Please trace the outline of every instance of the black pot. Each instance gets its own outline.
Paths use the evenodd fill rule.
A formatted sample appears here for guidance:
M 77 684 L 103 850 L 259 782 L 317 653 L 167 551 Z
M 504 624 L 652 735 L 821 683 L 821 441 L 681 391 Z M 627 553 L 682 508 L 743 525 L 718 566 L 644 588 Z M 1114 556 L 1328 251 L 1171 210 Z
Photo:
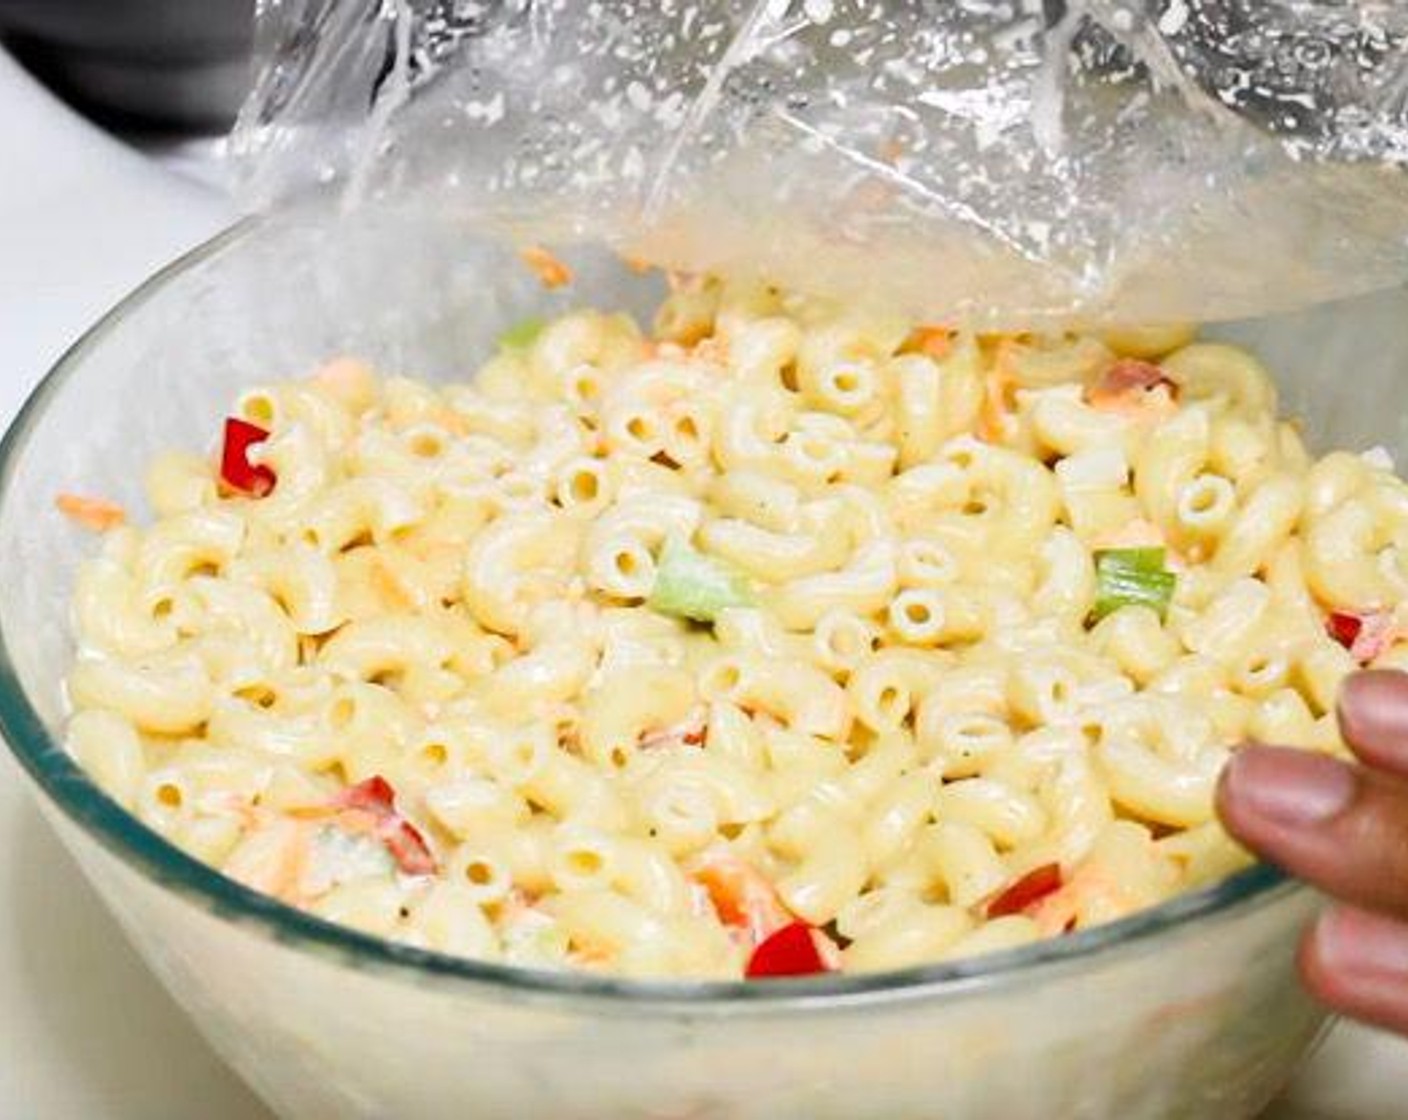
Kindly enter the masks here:
M 160 127 L 214 131 L 227 128 L 249 87 L 255 0 L 0 0 L 0 29 L 23 62 L 62 93 L 95 114 Z

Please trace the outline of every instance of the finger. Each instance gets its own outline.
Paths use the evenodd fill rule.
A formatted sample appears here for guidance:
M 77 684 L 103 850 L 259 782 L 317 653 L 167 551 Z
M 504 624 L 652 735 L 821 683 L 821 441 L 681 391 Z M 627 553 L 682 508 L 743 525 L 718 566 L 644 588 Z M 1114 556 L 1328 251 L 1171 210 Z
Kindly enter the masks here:
M 1341 688 L 1338 715 L 1341 731 L 1346 741 L 1360 758 L 1371 765 L 1403 775 L 1408 775 L 1408 673 L 1385 670 L 1359 672 L 1347 678 Z
M 1349 907 L 1336 907 L 1325 912 L 1308 930 L 1300 948 L 1300 969 L 1307 988 L 1321 1001 L 1344 1014 L 1401 1033 L 1408 1033 L 1408 924 Z
M 1318 754 L 1282 748 L 1248 747 L 1238 752 L 1226 768 L 1218 787 L 1218 809 L 1228 830 L 1242 842 L 1282 868 L 1348 903 L 1408 918 L 1408 782 Z

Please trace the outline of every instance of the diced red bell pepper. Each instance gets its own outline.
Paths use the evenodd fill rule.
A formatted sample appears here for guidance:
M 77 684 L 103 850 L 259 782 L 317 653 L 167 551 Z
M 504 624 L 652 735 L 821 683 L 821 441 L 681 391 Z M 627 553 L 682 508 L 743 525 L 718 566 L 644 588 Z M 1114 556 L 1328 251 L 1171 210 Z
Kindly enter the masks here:
M 781 928 L 757 945 L 747 963 L 746 976 L 750 979 L 803 976 L 831 971 L 816 938 L 824 936 L 805 922 L 795 921 Z
M 986 911 L 988 919 L 1023 913 L 1050 895 L 1061 889 L 1064 883 L 1061 867 L 1058 863 L 1050 863 L 1038 867 L 1017 879 L 996 896 L 989 904 Z
M 408 875 L 431 875 L 437 870 L 437 863 L 422 832 L 395 810 L 395 789 L 379 774 L 338 792 L 333 803 L 339 808 L 356 810 L 370 814 L 376 820 L 376 834 L 401 870 Z
M 271 433 L 245 420 L 231 417 L 226 419 L 221 457 L 220 478 L 228 487 L 236 492 L 256 497 L 264 497 L 273 491 L 278 478 L 272 469 L 265 465 L 253 465 L 248 458 L 250 448 L 267 440 Z
M 402 871 L 409 875 L 430 875 L 437 871 L 437 863 L 424 837 L 416 827 L 398 815 L 381 829 L 379 834 L 387 850 Z
M 1368 664 L 1377 658 L 1389 648 L 1396 636 L 1393 614 L 1381 611 L 1363 615 L 1347 612 L 1332 612 L 1326 619 L 1326 629 L 1331 638 L 1347 649 L 1360 664 Z
M 395 797 L 394 788 L 381 775 L 377 775 L 340 791 L 334 798 L 334 804 L 341 808 L 360 809 L 380 816 L 395 813 L 394 801 Z
M 1348 650 L 1352 647 L 1363 629 L 1363 619 L 1357 615 L 1341 612 L 1332 612 L 1327 619 L 1326 626 L 1327 631 L 1331 638 Z

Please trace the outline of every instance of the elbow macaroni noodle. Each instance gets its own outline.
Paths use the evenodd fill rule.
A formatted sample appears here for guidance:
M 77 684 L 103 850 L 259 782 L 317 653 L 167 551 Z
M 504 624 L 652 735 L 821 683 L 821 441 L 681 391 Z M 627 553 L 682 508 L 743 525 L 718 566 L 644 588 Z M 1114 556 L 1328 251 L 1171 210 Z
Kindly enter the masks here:
M 1340 681 L 1360 664 L 1408 665 L 1408 490 L 1381 452 L 1311 459 L 1276 410 L 1273 383 L 1252 356 L 1172 328 L 1083 337 L 976 337 L 853 314 L 758 287 L 694 281 L 677 288 L 646 338 L 626 316 L 571 313 L 494 356 L 473 383 L 434 388 L 338 359 L 306 381 L 259 386 L 239 398 L 237 416 L 271 433 L 253 454 L 278 477 L 266 498 L 232 495 L 205 459 L 173 451 L 150 466 L 151 528 L 115 527 L 81 573 L 74 600 L 82 651 L 68 679 L 70 751 L 104 789 L 153 828 L 238 881 L 333 920 L 422 947 L 538 968 L 574 967 L 649 976 L 739 978 L 758 940 L 795 919 L 823 929 L 843 970 L 883 970 L 1009 947 L 1117 918 L 1227 873 L 1246 861 L 1213 818 L 1213 784 L 1231 749 L 1248 736 L 1343 753 L 1332 710 Z M 652 607 L 668 541 L 688 546 L 753 589 L 701 625 Z M 1166 612 L 1135 602 L 1102 611 L 1097 552 L 1161 547 L 1176 581 Z M 1013 882 L 1056 863 L 1060 886 L 1016 912 L 989 911 Z M 375 809 L 354 799 L 378 778 L 395 799 Z M 1132 372 L 1146 381 L 1134 392 L 1109 392 Z

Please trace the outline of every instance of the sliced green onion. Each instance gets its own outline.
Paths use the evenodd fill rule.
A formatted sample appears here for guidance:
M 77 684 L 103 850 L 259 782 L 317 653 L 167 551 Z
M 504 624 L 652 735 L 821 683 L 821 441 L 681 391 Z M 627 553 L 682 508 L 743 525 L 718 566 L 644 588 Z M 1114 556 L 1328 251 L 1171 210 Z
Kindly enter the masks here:
M 529 317 L 512 326 L 499 336 L 498 344 L 501 349 L 510 350 L 523 350 L 529 348 L 541 335 L 547 324 L 545 319 L 538 317 Z
M 1099 550 L 1095 555 L 1097 590 L 1092 619 L 1097 622 L 1119 609 L 1128 606 L 1148 606 L 1164 620 L 1176 585 L 1176 575 L 1165 568 L 1166 552 L 1161 548 Z
M 655 583 L 647 605 L 660 613 L 712 624 L 723 609 L 753 605 L 754 600 L 745 577 L 724 562 L 700 553 L 678 538 L 672 538 L 667 541 L 659 559 Z

